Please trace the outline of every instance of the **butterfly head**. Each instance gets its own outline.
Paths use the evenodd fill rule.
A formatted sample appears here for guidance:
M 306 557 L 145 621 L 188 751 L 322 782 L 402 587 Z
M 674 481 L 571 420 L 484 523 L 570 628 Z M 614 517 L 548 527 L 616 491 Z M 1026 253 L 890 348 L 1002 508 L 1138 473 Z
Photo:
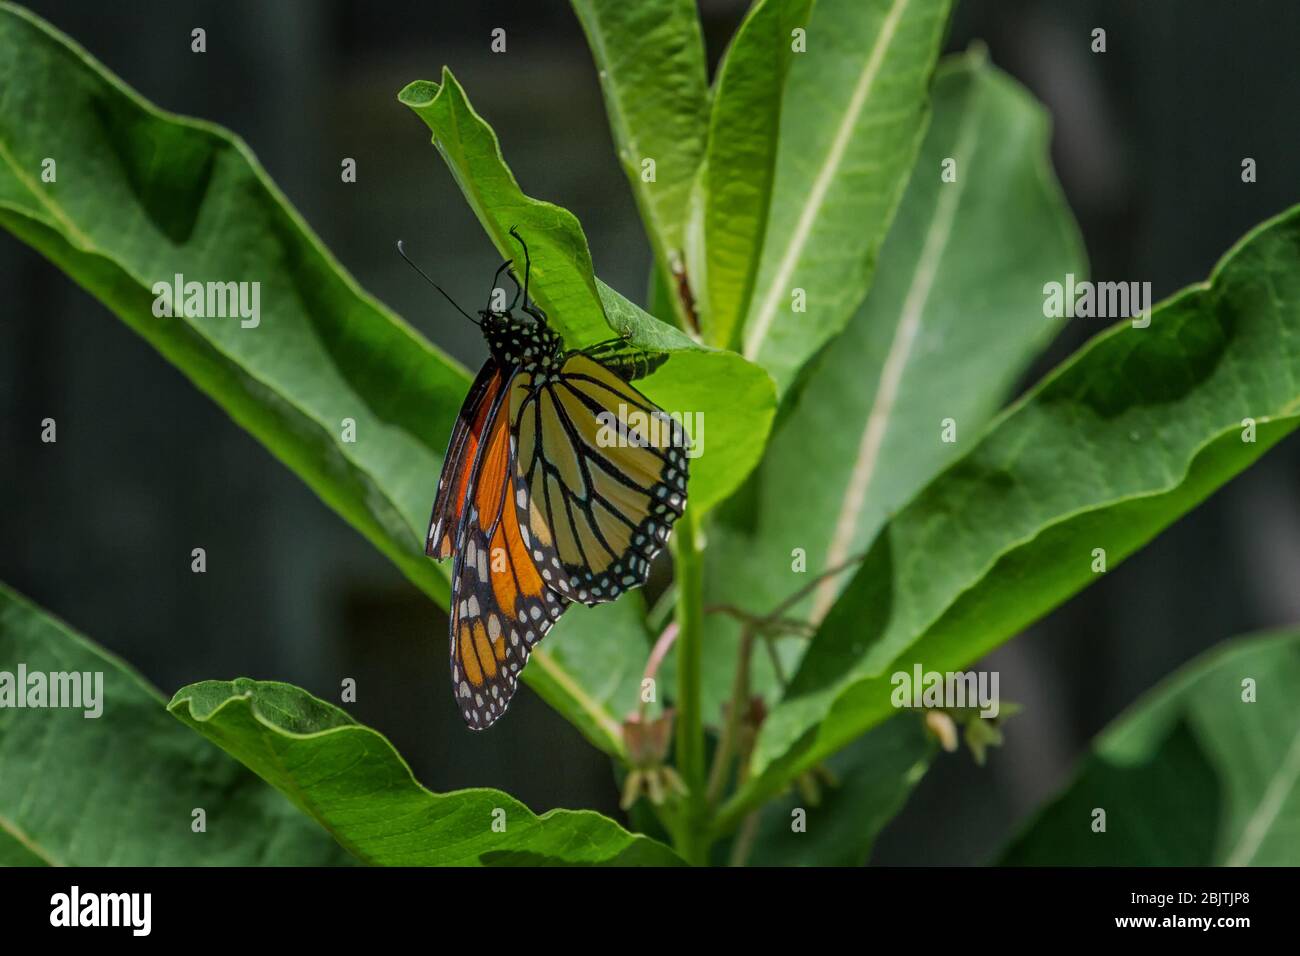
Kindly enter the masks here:
M 493 357 L 501 364 L 508 367 L 515 366 L 528 370 L 555 367 L 564 346 L 561 336 L 549 328 L 543 317 L 540 321 L 535 315 L 517 316 L 510 311 L 500 312 L 481 310 L 479 323 Z

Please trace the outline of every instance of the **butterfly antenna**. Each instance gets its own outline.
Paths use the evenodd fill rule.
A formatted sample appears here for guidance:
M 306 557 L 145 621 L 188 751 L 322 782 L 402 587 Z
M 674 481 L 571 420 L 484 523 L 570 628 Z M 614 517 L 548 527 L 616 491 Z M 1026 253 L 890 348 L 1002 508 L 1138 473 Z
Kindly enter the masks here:
M 473 324 L 480 325 L 480 321 L 470 315 L 454 301 L 450 295 L 435 282 L 415 263 L 408 257 L 404 250 L 402 241 L 398 239 L 397 248 L 400 256 L 447 300 L 458 311 Z

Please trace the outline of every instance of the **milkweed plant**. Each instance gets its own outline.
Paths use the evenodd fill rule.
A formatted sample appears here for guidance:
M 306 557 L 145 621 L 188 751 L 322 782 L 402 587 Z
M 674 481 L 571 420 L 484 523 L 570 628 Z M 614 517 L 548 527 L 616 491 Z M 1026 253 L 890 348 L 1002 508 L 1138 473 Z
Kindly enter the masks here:
M 448 68 L 397 93 L 412 115 L 410 149 L 434 147 L 502 260 L 519 256 L 512 229 L 529 243 L 531 298 L 572 350 L 615 339 L 656 358 L 636 387 L 690 435 L 689 496 L 649 584 L 595 607 L 572 606 L 521 671 L 521 680 L 610 759 L 626 817 L 558 808 L 539 815 L 503 791 L 425 789 L 385 737 L 291 684 L 248 679 L 199 681 L 166 701 L 129 667 L 12 591 L 0 589 L 0 857 L 34 863 L 707 864 L 859 864 L 934 760 L 983 759 L 1020 720 L 982 658 L 1120 563 L 1300 425 L 1300 212 L 1293 208 L 1251 230 L 1200 283 L 1155 304 L 1144 282 L 1090 280 L 1078 231 L 1049 165 L 1046 112 L 980 48 L 941 58 L 949 0 L 756 0 L 710 79 L 694 0 L 573 0 L 655 266 L 646 290 L 606 286 L 578 219 L 515 180 L 509 150 Z M 450 610 L 450 568 L 425 556 L 430 501 L 471 374 L 356 285 L 234 135 L 209 123 L 171 115 L 145 101 L 67 37 L 22 8 L 0 3 L 0 222 L 102 302 L 287 466 L 445 612 Z M 1300 637 L 1294 633 L 1230 641 L 1187 666 L 1105 729 L 1067 786 L 998 855 L 1002 863 L 1300 863 L 1279 835 L 1297 826 L 1296 805 L 1268 797 L 1280 767 L 1295 767 Z M 1093 338 L 1011 402 L 1012 390 L 1066 321 L 1096 321 Z M 94 772 L 112 799 L 68 806 L 72 780 L 35 771 L 54 751 Z M 112 720 L 92 720 L 56 702 L 74 697 Z M 1177 780 L 1181 813 L 1162 813 Z M 485 733 L 511 734 L 511 713 Z

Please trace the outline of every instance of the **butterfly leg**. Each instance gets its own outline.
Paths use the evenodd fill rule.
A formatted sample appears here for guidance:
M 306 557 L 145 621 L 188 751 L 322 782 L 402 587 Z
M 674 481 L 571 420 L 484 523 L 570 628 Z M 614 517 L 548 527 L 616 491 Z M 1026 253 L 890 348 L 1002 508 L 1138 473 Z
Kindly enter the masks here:
M 507 274 L 508 277 L 516 287 L 516 293 L 507 311 L 513 311 L 518 303 L 523 290 L 512 268 Z M 525 311 L 527 308 L 527 300 L 525 297 Z
M 545 313 L 529 300 L 529 285 L 531 269 L 530 255 L 526 244 L 516 227 L 511 226 L 509 233 L 520 245 L 524 253 L 525 261 L 525 276 L 522 291 L 524 302 L 522 311 L 535 319 L 542 324 L 546 324 L 547 320 Z
M 525 303 L 521 311 L 537 320 L 539 324 L 545 325 L 547 322 L 547 317 L 543 311 L 525 297 Z M 516 295 L 509 308 L 511 312 L 516 306 L 523 291 L 512 270 L 508 275 L 516 287 Z
M 525 277 L 523 291 L 525 307 L 529 305 L 528 286 L 531 269 L 531 264 L 529 252 L 526 244 L 519 233 L 516 226 L 512 226 L 508 233 L 519 243 L 523 251 L 525 259 Z

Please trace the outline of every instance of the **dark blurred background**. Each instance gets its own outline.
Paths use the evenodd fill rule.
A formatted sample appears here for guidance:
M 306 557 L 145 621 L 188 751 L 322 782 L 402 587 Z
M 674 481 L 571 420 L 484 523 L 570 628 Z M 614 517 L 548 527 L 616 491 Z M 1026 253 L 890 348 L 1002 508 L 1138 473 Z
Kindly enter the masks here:
M 353 714 L 388 735 L 429 787 L 497 786 L 536 808 L 586 807 L 618 812 L 609 764 L 525 688 L 506 733 L 468 734 L 446 697 L 445 620 L 376 551 L 124 325 L 26 246 L 0 232 L 0 578 L 133 663 L 167 693 L 193 680 L 243 675 L 292 681 L 336 702 L 343 677 L 359 681 Z M 650 257 L 631 197 L 615 158 L 592 63 L 578 23 L 564 0 L 431 2 L 196 0 L 105 4 L 96 0 L 28 3 L 160 107 L 222 123 L 247 140 L 280 187 L 360 283 L 472 367 L 484 354 L 468 325 L 454 322 L 392 251 L 399 236 L 462 302 L 478 302 L 496 256 L 433 149 L 425 126 L 394 98 L 403 84 L 451 65 L 497 133 L 524 190 L 575 211 L 587 231 L 600 275 L 633 295 L 643 287 Z M 1055 120 L 1053 159 L 1085 238 L 1095 278 L 1150 280 L 1157 299 L 1206 276 L 1218 257 L 1250 227 L 1299 200 L 1300 6 L 1291 1 L 964 0 L 953 19 L 949 50 L 982 38 L 994 60 L 1045 101 Z M 1007 726 L 1007 743 L 981 771 L 965 753 L 941 758 L 876 848 L 875 863 L 982 863 L 1043 799 L 1062 786 L 1090 737 L 1152 683 L 1214 643 L 1239 633 L 1300 622 L 1300 438 L 1293 436 L 1214 498 L 1084 593 L 991 657 L 1004 697 L 1027 708 Z M 709 55 L 715 62 L 747 5 L 746 0 L 702 0 Z M 1076 348 L 1095 327 L 1073 322 L 1028 381 Z M 58 444 L 39 443 L 40 420 L 58 420 Z M 190 573 L 191 548 L 207 548 L 207 574 Z M 492 28 L 507 29 L 507 55 L 489 52 Z M 208 53 L 190 53 L 190 30 L 206 28 Z M 1092 28 L 1107 29 L 1108 52 L 1090 53 Z M 1241 183 L 1240 161 L 1257 159 L 1258 183 Z M 342 158 L 357 159 L 358 182 L 340 182 Z

